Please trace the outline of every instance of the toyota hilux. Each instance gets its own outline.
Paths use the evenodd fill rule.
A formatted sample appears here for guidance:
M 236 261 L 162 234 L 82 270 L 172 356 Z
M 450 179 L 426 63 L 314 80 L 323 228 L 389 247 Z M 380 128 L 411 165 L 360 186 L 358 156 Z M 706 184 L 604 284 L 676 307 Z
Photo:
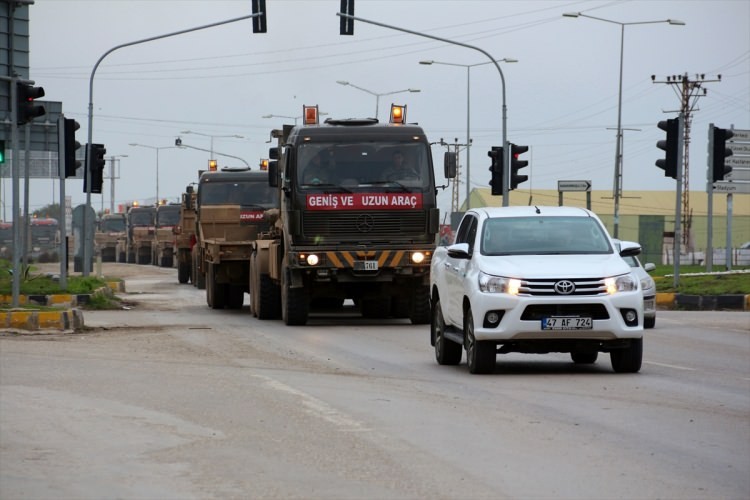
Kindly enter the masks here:
M 639 280 L 622 257 L 639 254 L 641 249 L 637 243 L 621 241 L 619 251 L 600 219 L 592 212 L 583 208 L 543 206 L 472 208 L 461 218 L 454 244 L 436 249 L 431 265 L 430 287 L 431 305 L 431 339 L 437 362 L 442 365 L 458 365 L 465 349 L 470 373 L 490 373 L 495 369 L 496 355 L 512 352 L 542 354 L 554 352 L 570 353 L 573 363 L 591 364 L 596 362 L 599 352 L 609 353 L 613 370 L 620 373 L 635 373 L 641 369 L 643 345 L 643 298 Z

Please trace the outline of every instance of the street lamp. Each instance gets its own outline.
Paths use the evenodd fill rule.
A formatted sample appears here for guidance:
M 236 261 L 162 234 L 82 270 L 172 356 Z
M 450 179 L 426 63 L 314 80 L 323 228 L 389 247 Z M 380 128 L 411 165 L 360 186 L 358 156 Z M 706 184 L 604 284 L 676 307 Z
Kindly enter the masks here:
M 623 59 L 624 51 L 624 38 L 625 26 L 631 25 L 648 24 L 667 23 L 673 25 L 686 25 L 683 21 L 671 19 L 651 21 L 625 22 L 620 22 L 588 15 L 580 12 L 564 13 L 562 17 L 569 17 L 573 18 L 584 17 L 600 21 L 619 25 L 621 28 L 621 41 L 620 54 L 619 77 L 618 104 L 617 131 L 614 176 L 613 196 L 614 202 L 614 227 L 613 236 L 619 239 L 619 200 L 621 196 L 622 156 L 621 150 L 623 137 L 621 120 L 622 112 Z
M 379 99 L 382 95 L 383 96 L 406 92 L 417 93 L 422 91 L 419 89 L 415 89 L 411 88 L 400 90 L 392 91 L 384 93 L 377 93 L 367 89 L 354 85 L 347 81 L 339 80 L 335 82 L 344 86 L 350 86 L 357 89 L 372 95 L 376 97 L 376 109 L 375 118 L 378 119 Z
M 297 120 L 303 118 L 303 116 L 295 116 L 297 117 L 283 115 L 267 114 L 268 115 L 264 115 L 261 117 L 265 119 L 276 118 L 281 118 L 294 120 L 294 124 L 296 127 L 297 123 Z M 319 112 L 318 115 L 321 116 L 328 115 L 328 113 L 326 112 Z
M 115 179 L 116 175 L 115 160 L 119 161 L 120 158 L 125 158 L 129 156 L 126 154 L 121 154 L 117 155 L 113 155 L 108 158 L 111 160 L 110 167 L 110 213 L 114 213 L 115 195 Z M 102 197 L 102 206 L 103 204 L 103 195 Z
M 170 146 L 158 147 L 147 145 L 140 144 L 136 143 L 129 143 L 130 146 L 138 147 L 142 147 L 155 150 L 156 152 L 156 204 L 159 205 L 159 151 L 163 149 L 174 149 L 178 147 L 174 146 Z
M 493 62 L 499 62 L 514 63 L 519 61 L 510 57 L 482 63 L 470 64 L 465 64 L 442 62 L 431 60 L 425 60 L 418 62 L 423 65 L 433 65 L 433 64 L 464 67 L 467 69 L 467 108 L 466 153 L 466 208 L 470 209 L 470 148 L 471 144 L 470 131 L 470 69 L 475 66 L 490 64 Z
M 214 135 L 197 132 L 189 130 L 184 130 L 179 133 L 184 134 L 191 134 L 204 136 L 206 137 L 210 137 L 211 141 L 210 142 L 210 154 L 212 160 L 213 158 L 213 142 L 214 138 L 236 138 L 243 139 L 245 136 L 235 134 L 229 135 Z

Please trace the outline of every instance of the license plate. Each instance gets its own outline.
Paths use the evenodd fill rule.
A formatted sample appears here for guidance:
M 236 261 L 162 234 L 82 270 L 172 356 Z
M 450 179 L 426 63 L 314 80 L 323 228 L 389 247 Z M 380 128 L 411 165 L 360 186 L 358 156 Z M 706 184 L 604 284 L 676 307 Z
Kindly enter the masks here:
M 354 261 L 354 271 L 378 271 L 378 261 Z
M 542 319 L 542 330 L 571 330 L 592 329 L 592 317 L 546 317 Z

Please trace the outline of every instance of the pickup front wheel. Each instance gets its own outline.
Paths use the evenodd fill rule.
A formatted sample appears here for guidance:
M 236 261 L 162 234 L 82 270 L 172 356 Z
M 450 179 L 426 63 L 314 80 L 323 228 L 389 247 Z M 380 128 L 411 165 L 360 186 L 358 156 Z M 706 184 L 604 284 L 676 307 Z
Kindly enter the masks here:
M 462 356 L 462 346 L 450 340 L 446 339 L 444 335 L 445 331 L 445 325 L 439 300 L 436 300 L 432 311 L 431 324 L 432 336 L 434 340 L 434 347 L 436 360 L 439 365 L 456 365 L 460 364 Z
M 494 369 L 496 358 L 496 351 L 494 343 L 485 341 L 476 341 L 474 334 L 474 325 L 471 307 L 469 305 L 464 314 L 464 331 L 467 354 L 467 361 L 470 373 L 475 374 L 483 374 L 492 373 Z

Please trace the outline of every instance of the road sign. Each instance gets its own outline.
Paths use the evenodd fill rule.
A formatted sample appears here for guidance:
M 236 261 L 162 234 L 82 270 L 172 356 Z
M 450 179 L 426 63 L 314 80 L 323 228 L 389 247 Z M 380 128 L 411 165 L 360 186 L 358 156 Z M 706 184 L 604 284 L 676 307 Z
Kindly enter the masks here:
M 713 184 L 713 188 L 714 193 L 750 194 L 750 182 L 732 182 L 720 181 Z
M 730 181 L 750 181 L 750 168 L 737 168 L 733 167 L 732 171 L 725 175 L 725 180 Z M 747 159 L 750 160 L 750 158 Z
M 741 143 L 735 142 L 729 141 L 731 142 L 727 142 L 727 147 L 732 150 L 733 155 L 750 155 L 750 143 Z
M 734 168 L 750 168 L 750 156 L 732 156 L 725 159 L 725 164 Z
M 591 180 L 558 180 L 558 191 L 563 192 L 582 191 L 587 192 L 591 191 Z
M 733 136 L 732 140 L 735 141 L 745 142 L 746 141 L 750 141 L 750 130 L 731 129 L 734 135 Z

